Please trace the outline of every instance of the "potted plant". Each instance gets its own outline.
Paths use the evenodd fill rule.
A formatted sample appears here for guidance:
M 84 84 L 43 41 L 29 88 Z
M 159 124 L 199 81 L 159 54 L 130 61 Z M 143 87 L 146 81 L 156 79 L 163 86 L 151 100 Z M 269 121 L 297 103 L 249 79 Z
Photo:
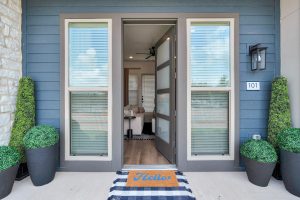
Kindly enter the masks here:
M 20 159 L 20 155 L 18 151 L 13 147 L 5 146 L 0 146 L 0 199 L 4 198 L 9 195 L 12 189 L 19 165 Z
M 278 154 L 279 153 L 279 149 L 278 145 L 277 136 L 280 133 L 284 130 L 291 127 L 291 119 L 290 104 L 288 90 L 288 82 L 286 78 L 284 77 L 278 77 L 273 80 L 272 85 L 272 89 L 271 96 L 269 113 L 268 130 L 268 140 L 274 147 Z M 281 180 L 280 167 L 280 161 L 279 161 L 276 166 L 273 175 L 276 179 Z
M 243 144 L 240 151 L 244 161 L 247 175 L 250 182 L 254 184 L 262 187 L 266 187 L 268 185 L 277 161 L 277 154 L 273 146 L 266 141 L 262 140 L 257 140 L 251 139 Z
M 285 186 L 288 191 L 293 194 L 299 197 L 300 197 L 300 142 L 300 129 L 298 128 L 289 128 L 284 131 L 278 135 L 278 141 L 280 149 L 281 169 L 282 178 Z
M 35 186 L 39 186 L 44 185 L 52 181 L 54 178 L 56 170 L 58 158 L 58 144 L 59 136 L 55 128 L 51 126 L 45 125 L 40 125 L 34 127 L 27 132 L 23 139 L 26 152 L 27 162 L 30 176 L 32 181 Z
M 35 106 L 34 87 L 34 83 L 32 79 L 28 77 L 22 77 L 19 81 L 15 116 L 10 139 L 9 146 L 15 147 L 19 151 L 20 155 L 20 163 L 17 175 L 15 180 L 21 180 L 28 176 L 28 171 L 26 161 L 24 148 L 23 143 L 23 138 L 27 131 L 35 125 Z

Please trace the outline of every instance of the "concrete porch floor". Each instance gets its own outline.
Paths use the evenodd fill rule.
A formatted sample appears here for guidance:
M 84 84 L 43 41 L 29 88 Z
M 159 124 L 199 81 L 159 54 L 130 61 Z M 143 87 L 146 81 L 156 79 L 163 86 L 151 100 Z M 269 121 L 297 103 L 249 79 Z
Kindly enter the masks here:
M 116 173 L 97 173 L 75 172 L 58 172 L 53 182 L 47 185 L 40 187 L 34 187 L 29 177 L 20 182 L 15 182 L 12 193 L 4 200 L 103 200 L 107 199 L 109 189 L 116 176 Z M 272 179 L 268 187 L 264 188 L 258 187 L 252 184 L 247 179 L 245 172 L 185 172 L 191 187 L 191 188 L 197 199 L 202 200 L 283 200 L 300 200 L 286 191 L 282 182 Z

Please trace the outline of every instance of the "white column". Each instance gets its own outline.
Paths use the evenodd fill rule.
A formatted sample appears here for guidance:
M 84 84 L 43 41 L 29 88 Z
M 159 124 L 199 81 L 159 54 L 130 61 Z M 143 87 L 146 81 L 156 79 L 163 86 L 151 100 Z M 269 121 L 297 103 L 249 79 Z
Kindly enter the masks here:
M 281 0 L 281 47 L 281 74 L 288 78 L 289 86 L 289 90 L 291 103 L 292 119 L 294 127 L 300 128 L 300 0 Z
M 7 145 L 9 142 L 12 125 L 14 119 L 14 115 L 16 104 L 16 98 L 18 85 L 18 81 L 22 74 L 22 63 L 21 40 L 21 14 L 22 10 L 21 5 L 21 0 L 0 0 L 0 145 Z

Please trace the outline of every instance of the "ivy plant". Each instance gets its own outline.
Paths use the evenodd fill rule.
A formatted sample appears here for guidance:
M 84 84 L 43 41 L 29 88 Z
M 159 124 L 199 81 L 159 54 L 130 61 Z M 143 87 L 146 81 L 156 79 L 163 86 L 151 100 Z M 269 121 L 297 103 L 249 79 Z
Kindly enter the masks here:
M 26 162 L 24 149 L 23 142 L 23 138 L 27 131 L 35 125 L 35 104 L 34 87 L 34 83 L 32 79 L 28 77 L 22 77 L 19 81 L 18 93 L 17 96 L 16 109 L 15 116 L 10 139 L 9 146 L 15 147 L 19 152 L 21 157 L 21 161 L 22 163 Z
M 294 153 L 300 153 L 300 129 L 298 128 L 290 128 L 285 130 L 279 134 L 278 135 L 278 143 L 280 148 L 287 151 Z
M 24 140 L 24 145 L 26 149 L 30 149 L 43 148 L 51 146 L 57 143 L 59 139 L 59 136 L 55 128 L 51 126 L 45 125 L 38 125 L 40 126 L 36 126 L 29 130 L 24 137 L 23 142 Z
M 278 77 L 273 80 L 272 84 L 272 88 L 270 104 L 269 112 L 268 133 L 268 141 L 274 146 L 277 151 L 278 147 L 277 135 L 284 130 L 291 127 L 291 119 L 290 104 L 288 92 L 288 82 L 286 78 L 284 77 Z
M 18 164 L 20 160 L 20 154 L 16 148 L 8 146 L 0 146 L 0 171 L 6 170 L 7 169 Z
M 249 140 L 242 145 L 240 151 L 241 155 L 245 157 L 259 162 L 266 163 L 271 163 L 276 162 L 278 158 L 277 155 L 277 154 L 274 148 L 271 144 L 264 140 L 256 140 L 252 139 L 250 140 Z

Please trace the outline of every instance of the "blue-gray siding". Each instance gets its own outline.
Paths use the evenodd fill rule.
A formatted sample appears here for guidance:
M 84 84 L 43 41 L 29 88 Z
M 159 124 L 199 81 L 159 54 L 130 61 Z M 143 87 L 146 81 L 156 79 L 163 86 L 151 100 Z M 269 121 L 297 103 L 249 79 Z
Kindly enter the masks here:
M 33 78 L 36 82 L 37 116 L 37 122 L 51 124 L 59 129 L 60 123 L 60 36 L 59 13 L 86 13 L 91 12 L 95 13 L 116 12 L 170 12 L 221 13 L 240 13 L 240 77 L 240 127 L 241 143 L 255 133 L 259 133 L 266 137 L 268 113 L 268 107 L 270 96 L 271 79 L 279 73 L 279 16 L 279 0 L 166 0 L 168 1 L 154 0 L 149 1 L 143 0 L 71 0 L 28 0 L 24 6 L 24 24 L 23 28 L 24 36 L 24 73 Z M 260 43 L 268 47 L 267 54 L 267 70 L 254 72 L 250 71 L 250 59 L 248 55 L 248 46 L 256 43 Z M 261 81 L 261 91 L 254 92 L 246 91 L 246 81 Z

